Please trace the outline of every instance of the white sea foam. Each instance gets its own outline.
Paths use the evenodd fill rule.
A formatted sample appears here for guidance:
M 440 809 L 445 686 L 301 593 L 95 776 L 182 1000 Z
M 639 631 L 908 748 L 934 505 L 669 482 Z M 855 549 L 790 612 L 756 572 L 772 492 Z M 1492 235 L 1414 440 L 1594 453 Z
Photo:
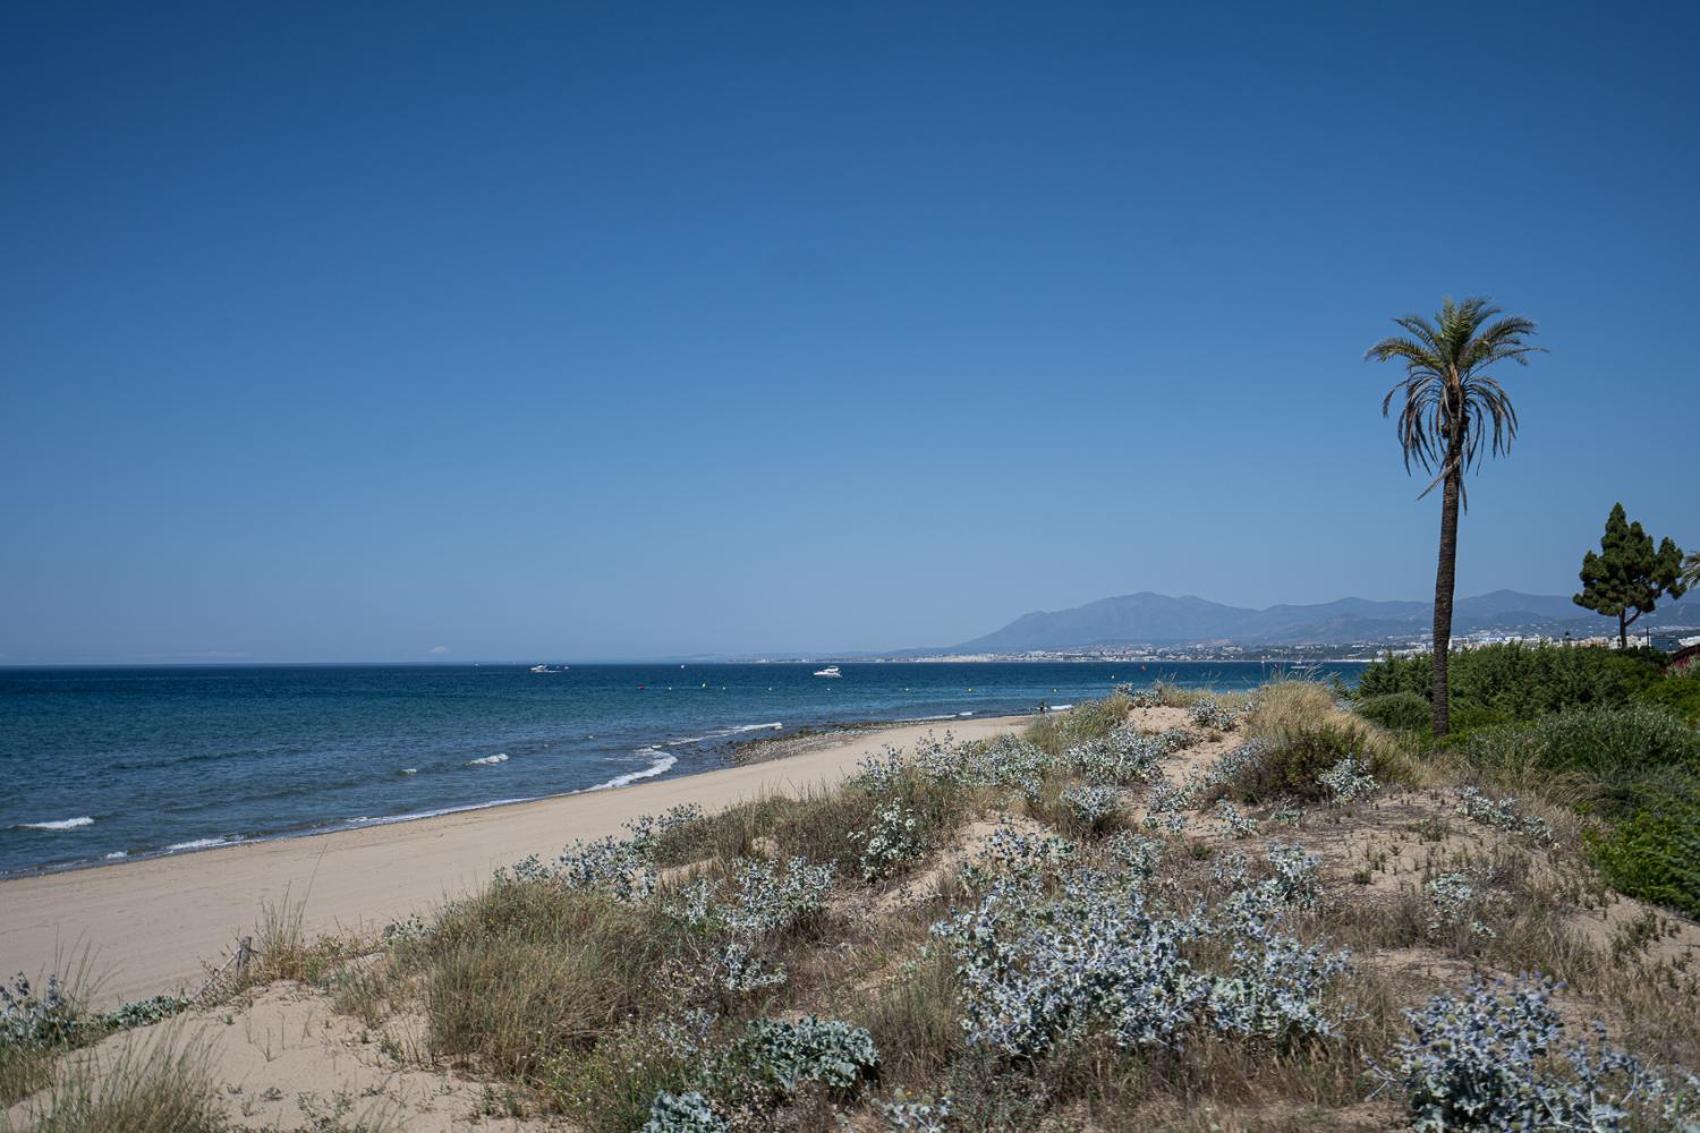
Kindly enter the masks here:
M 657 748 L 652 747 L 639 750 L 638 754 L 651 757 L 652 761 L 649 767 L 617 776 L 608 781 L 584 790 L 593 791 L 622 787 L 637 781 L 653 777 L 664 773 L 675 765 L 677 761 L 676 757 Z
M 964 711 L 957 714 L 958 717 L 971 717 L 976 714 L 972 711 Z
M 404 768 L 401 773 L 404 775 L 416 775 L 418 772 L 418 768 Z
M 760 723 L 736 725 L 718 729 L 707 734 L 699 736 L 692 736 L 666 741 L 664 746 L 675 747 L 707 742 L 754 731 L 769 730 L 780 730 L 784 726 L 782 722 Z
M 494 765 L 506 762 L 509 758 L 506 753 L 498 753 L 489 756 L 475 759 L 468 761 L 468 766 L 481 766 Z
M 17 828 L 37 829 L 51 831 L 65 831 L 89 826 L 94 823 L 94 818 L 87 816 L 81 816 L 60 820 L 17 824 Z
M 228 845 L 241 841 L 240 836 L 232 836 L 231 838 L 217 837 L 202 838 L 169 845 L 166 849 L 167 853 L 198 850 Z
M 453 814 L 479 810 L 532 801 L 532 797 L 518 797 L 435 809 L 393 816 L 359 817 L 347 821 L 346 825 L 352 827 L 378 826 L 431 818 Z
M 1070 709 L 1074 706 L 1071 704 L 1060 704 L 1058 705 L 1049 706 L 1049 711 L 1057 711 Z
M 105 860 L 117 860 L 127 858 L 127 852 L 123 851 L 115 851 L 104 855 Z

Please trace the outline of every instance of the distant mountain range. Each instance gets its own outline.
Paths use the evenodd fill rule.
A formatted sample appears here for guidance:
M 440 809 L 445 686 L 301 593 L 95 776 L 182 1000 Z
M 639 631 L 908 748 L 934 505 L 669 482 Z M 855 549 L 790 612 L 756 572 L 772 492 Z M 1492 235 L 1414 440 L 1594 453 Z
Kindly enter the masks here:
M 1260 609 L 1231 606 L 1192 596 L 1175 597 L 1145 592 L 1098 600 L 1069 610 L 1028 613 L 995 632 L 954 647 L 958 652 L 1001 653 L 1139 645 L 1160 646 L 1215 644 L 1258 646 L 1363 643 L 1422 635 L 1431 628 L 1431 604 L 1424 601 L 1375 601 L 1351 597 L 1314 605 L 1278 605 Z M 1577 607 L 1568 596 L 1534 595 L 1501 590 L 1455 602 L 1454 635 L 1490 630 L 1587 636 L 1615 632 L 1615 621 Z M 1700 603 L 1663 604 L 1635 626 L 1700 623 Z

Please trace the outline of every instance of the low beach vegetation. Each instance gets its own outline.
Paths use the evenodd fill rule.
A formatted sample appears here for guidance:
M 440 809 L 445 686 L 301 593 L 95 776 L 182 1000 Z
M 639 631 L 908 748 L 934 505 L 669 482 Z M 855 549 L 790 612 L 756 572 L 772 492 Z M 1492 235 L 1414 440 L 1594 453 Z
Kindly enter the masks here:
M 1652 650 L 1508 644 L 1460 652 L 1451 662 L 1454 734 L 1432 753 L 1490 786 L 1536 794 L 1587 818 L 1585 842 L 1601 874 L 1620 892 L 1694 916 L 1700 911 L 1700 755 L 1700 682 L 1691 674 L 1665 672 L 1663 656 Z M 1367 669 L 1355 696 L 1358 713 L 1422 748 L 1434 743 L 1409 702 L 1422 694 L 1430 658 L 1420 655 L 1381 661 Z
M 328 998 L 395 1066 L 487 1082 L 488 1112 L 600 1133 L 855 1129 L 918 1130 L 1424 1128 L 1690 1129 L 1700 1061 L 1700 929 L 1679 916 L 1693 888 L 1693 728 L 1637 698 L 1638 680 L 1606 709 L 1549 699 L 1551 710 L 1435 744 L 1411 688 L 1381 688 L 1350 703 L 1322 683 L 1284 679 L 1248 695 L 1175 698 L 1130 689 L 995 739 L 961 744 L 947 735 L 869 756 L 839 788 L 751 800 L 712 814 L 689 806 L 631 823 L 623 833 L 514 863 L 474 894 L 365 938 L 305 939 L 287 906 L 265 914 L 251 974 L 220 989 L 234 1005 L 274 978 Z M 187 1130 L 219 1129 L 229 1113 L 190 1045 L 147 1059 L 83 1061 L 74 998 L 14 986 L 6 1050 L 41 1051 L 33 1070 L 12 1072 L 40 1130 L 99 1128 L 107 1104 L 156 1109 Z M 122 1074 L 111 1092 L 91 1086 L 110 1066 Z

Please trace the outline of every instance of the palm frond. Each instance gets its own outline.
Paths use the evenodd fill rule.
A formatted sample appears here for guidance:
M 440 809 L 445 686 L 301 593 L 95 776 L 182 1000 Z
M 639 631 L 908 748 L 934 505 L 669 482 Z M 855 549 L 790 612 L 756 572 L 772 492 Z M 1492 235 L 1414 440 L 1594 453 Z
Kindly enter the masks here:
M 1521 316 L 1506 316 L 1486 298 L 1474 297 L 1458 302 L 1447 296 L 1433 321 L 1419 315 L 1401 316 L 1392 321 L 1409 336 L 1386 337 L 1369 348 L 1365 360 L 1403 362 L 1406 376 L 1383 397 L 1382 413 L 1389 417 L 1398 403 L 1395 426 L 1407 472 L 1415 465 L 1435 475 L 1420 495 L 1425 495 L 1450 475 L 1476 468 L 1485 457 L 1507 454 L 1518 430 L 1518 416 L 1506 390 L 1486 370 L 1501 362 L 1527 363 L 1527 355 L 1542 349 L 1525 341 L 1537 331 L 1534 322 Z

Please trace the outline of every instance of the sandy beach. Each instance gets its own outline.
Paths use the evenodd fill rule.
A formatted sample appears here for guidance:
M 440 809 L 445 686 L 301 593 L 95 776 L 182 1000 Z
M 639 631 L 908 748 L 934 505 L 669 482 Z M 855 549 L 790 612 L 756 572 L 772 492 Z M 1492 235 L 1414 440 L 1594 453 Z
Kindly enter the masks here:
M 574 839 L 617 833 L 626 820 L 688 802 L 712 810 L 766 794 L 795 793 L 841 780 L 865 756 L 888 744 L 905 748 L 929 733 L 948 731 L 964 741 L 1012 731 L 1026 724 L 1026 717 L 990 717 L 876 729 L 797 756 L 674 779 L 316 836 L 243 844 L 196 853 L 0 881 L 0 971 L 42 974 L 86 951 L 102 1005 L 199 986 L 204 961 L 217 964 L 240 936 L 250 933 L 263 902 L 300 901 L 309 933 L 380 926 L 480 886 L 495 869 L 534 853 L 549 856 Z

